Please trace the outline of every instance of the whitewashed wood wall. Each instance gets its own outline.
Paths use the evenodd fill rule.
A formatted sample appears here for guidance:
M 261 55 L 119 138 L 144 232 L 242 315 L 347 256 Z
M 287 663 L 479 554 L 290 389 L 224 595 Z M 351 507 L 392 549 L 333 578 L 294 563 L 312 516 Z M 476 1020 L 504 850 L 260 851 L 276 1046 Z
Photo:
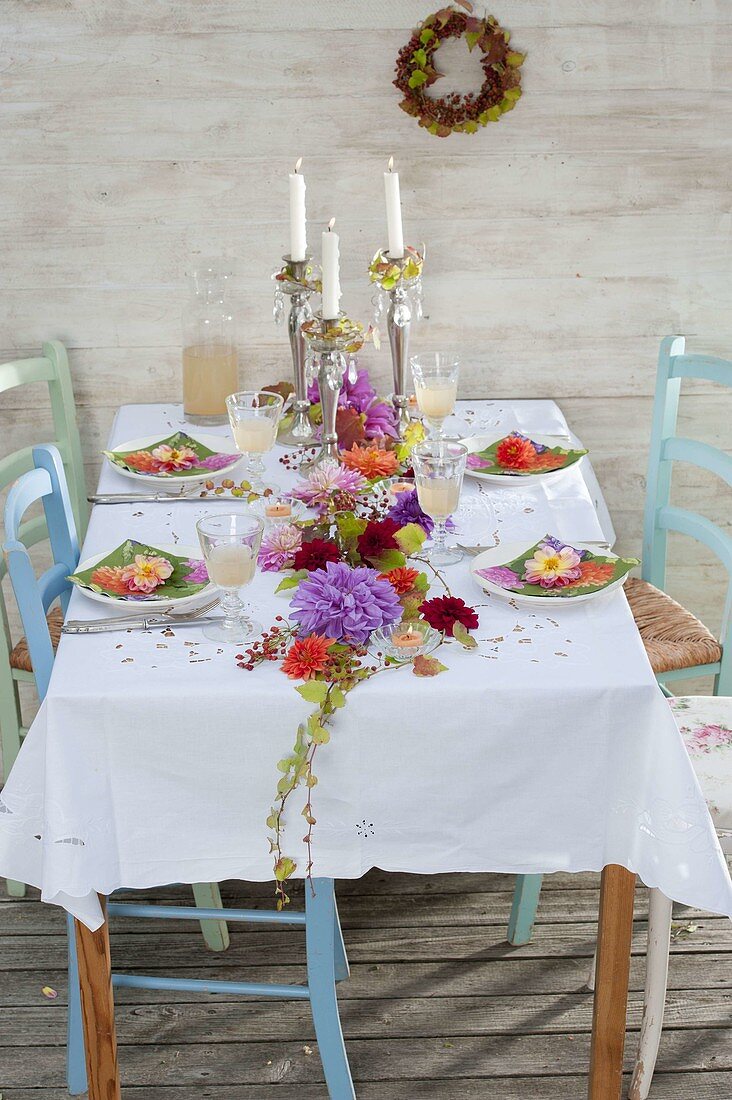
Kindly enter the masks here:
M 732 142 L 732 3 L 724 0 L 504 0 L 492 9 L 527 55 L 523 98 L 512 115 L 474 136 L 430 137 L 397 108 L 393 61 L 411 26 L 431 10 L 429 0 L 308 0 L 279 4 L 264 0 L 2 0 L 0 7 L 0 219 L 2 223 L 0 342 L 4 359 L 58 336 L 70 347 L 90 488 L 115 407 L 122 401 L 172 400 L 179 392 L 179 317 L 184 298 L 183 275 L 192 253 L 225 254 L 237 260 L 242 383 L 260 383 L 288 376 L 285 334 L 272 326 L 270 272 L 287 246 L 287 173 L 297 155 L 305 157 L 311 239 L 330 216 L 337 217 L 344 261 L 344 305 L 357 317 L 369 314 L 365 262 L 385 238 L 381 173 L 391 152 L 401 172 L 407 240 L 428 243 L 427 320 L 415 336 L 415 347 L 456 347 L 462 355 L 464 396 L 555 396 L 590 449 L 625 551 L 639 548 L 646 453 L 658 341 L 667 332 L 687 333 L 690 348 L 732 354 L 730 254 L 730 146 Z M 673 547 L 672 589 L 714 621 L 714 567 L 685 541 Z M 731 401 L 700 387 L 684 403 L 685 431 L 729 445 Z M 20 393 L 3 400 L 0 416 L 3 452 L 39 436 L 38 396 Z M 687 501 L 732 518 L 719 486 L 691 473 L 680 481 Z M 388 354 L 369 351 L 363 358 L 385 387 L 388 381 Z

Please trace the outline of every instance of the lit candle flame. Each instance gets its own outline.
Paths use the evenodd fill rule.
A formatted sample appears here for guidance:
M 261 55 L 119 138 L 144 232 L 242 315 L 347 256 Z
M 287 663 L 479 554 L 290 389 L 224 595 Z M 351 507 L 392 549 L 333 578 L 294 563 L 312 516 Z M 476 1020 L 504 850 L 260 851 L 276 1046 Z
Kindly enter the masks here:
M 391 172 L 393 171 L 393 167 L 394 161 L 393 155 L 389 157 L 388 164 L 388 171 Z
M 328 224 L 328 231 L 331 232 L 335 224 L 336 219 L 334 217 L 332 218 L 331 218 Z
M 303 157 L 299 157 L 295 165 L 295 174 L 299 173 L 302 162 Z

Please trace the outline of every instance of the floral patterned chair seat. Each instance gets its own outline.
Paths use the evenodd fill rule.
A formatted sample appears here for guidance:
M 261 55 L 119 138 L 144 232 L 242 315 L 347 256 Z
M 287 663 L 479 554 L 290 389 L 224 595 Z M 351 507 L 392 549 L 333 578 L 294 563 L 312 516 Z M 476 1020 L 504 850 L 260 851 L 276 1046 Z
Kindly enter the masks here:
M 676 697 L 669 700 L 676 721 L 686 745 L 724 850 L 728 854 L 732 854 L 732 697 Z

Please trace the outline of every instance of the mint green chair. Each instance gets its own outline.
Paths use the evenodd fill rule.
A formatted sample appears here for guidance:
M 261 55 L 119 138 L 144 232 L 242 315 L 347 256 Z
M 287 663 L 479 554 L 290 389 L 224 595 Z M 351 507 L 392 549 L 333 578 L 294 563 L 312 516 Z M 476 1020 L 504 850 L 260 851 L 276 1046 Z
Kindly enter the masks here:
M 685 337 L 665 337 L 661 344 L 654 401 L 643 533 L 642 577 L 628 580 L 625 591 L 649 659 L 660 684 L 700 676 L 714 676 L 713 696 L 732 696 L 732 536 L 716 522 L 696 512 L 670 504 L 673 465 L 679 462 L 716 475 L 728 488 L 720 494 L 721 518 L 729 520 L 732 482 L 732 456 L 705 443 L 676 435 L 681 384 L 684 378 L 710 381 L 732 389 L 732 362 L 718 358 L 685 354 Z M 717 639 L 705 625 L 665 593 L 668 531 L 682 533 L 702 543 L 717 556 L 728 579 L 720 635 Z M 508 941 L 516 946 L 531 941 L 542 881 L 542 875 L 518 875 L 508 929 Z M 732 403 L 732 394 L 722 399 Z
M 79 534 L 83 537 L 88 521 L 88 509 L 80 439 L 76 419 L 74 397 L 66 349 L 59 341 L 49 341 L 43 345 L 41 356 L 0 364 L 0 395 L 21 386 L 39 382 L 47 384 L 53 423 L 53 442 L 61 454 L 68 483 L 72 509 Z M 0 735 L 4 774 L 8 774 L 17 755 L 26 730 L 23 725 L 19 693 L 20 683 L 35 683 L 25 638 L 14 644 L 11 635 L 3 593 L 2 583 L 6 574 L 6 564 L 0 560 Z M 33 467 L 32 446 L 28 446 L 0 458 L 0 492 Z M 48 539 L 45 517 L 41 514 L 24 524 L 23 541 L 29 547 Z M 14 896 L 24 896 L 25 885 L 8 882 L 8 891 Z M 51 620 L 51 630 L 57 642 L 61 621 L 56 613 Z

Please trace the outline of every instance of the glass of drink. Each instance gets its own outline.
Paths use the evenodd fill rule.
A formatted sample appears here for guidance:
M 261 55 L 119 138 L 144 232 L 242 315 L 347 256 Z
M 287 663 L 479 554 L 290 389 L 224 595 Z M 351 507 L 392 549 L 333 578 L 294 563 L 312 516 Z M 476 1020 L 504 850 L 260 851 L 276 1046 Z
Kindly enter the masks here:
M 190 296 L 183 317 L 183 352 L 182 356 L 184 415 L 189 422 L 200 425 L 224 424 L 226 420 L 226 396 L 238 388 L 238 359 L 235 338 L 235 324 L 228 298 L 231 271 L 223 269 L 220 262 L 200 261 L 189 274 Z
M 428 552 L 429 560 L 436 566 L 453 564 L 461 560 L 463 552 L 456 548 L 450 548 L 446 546 L 447 530 L 446 524 L 450 515 L 457 512 L 468 450 L 464 445 L 453 441 L 436 439 L 423 441 L 414 447 L 411 454 L 415 475 L 418 499 L 421 509 L 434 520 L 431 548 Z
M 455 355 L 439 352 L 431 354 L 412 356 L 410 362 L 414 382 L 417 405 L 427 423 L 431 439 L 444 438 L 443 422 L 453 412 L 457 396 L 459 360 Z
M 277 490 L 277 486 L 271 482 L 263 483 L 265 469 L 262 456 L 272 449 L 276 440 L 278 424 L 284 404 L 284 398 L 276 393 L 265 391 L 243 391 L 226 396 L 226 404 L 234 440 L 237 447 L 248 459 L 248 477 L 253 491 L 262 494 L 266 489 Z
M 222 591 L 221 604 L 224 614 L 223 620 L 214 620 L 203 628 L 204 636 L 213 641 L 238 644 L 261 633 L 262 625 L 253 621 L 246 615 L 239 591 L 250 583 L 256 571 L 257 556 L 261 542 L 264 526 L 261 520 L 249 514 L 235 513 L 204 516 L 196 525 L 199 539 L 210 580 Z

